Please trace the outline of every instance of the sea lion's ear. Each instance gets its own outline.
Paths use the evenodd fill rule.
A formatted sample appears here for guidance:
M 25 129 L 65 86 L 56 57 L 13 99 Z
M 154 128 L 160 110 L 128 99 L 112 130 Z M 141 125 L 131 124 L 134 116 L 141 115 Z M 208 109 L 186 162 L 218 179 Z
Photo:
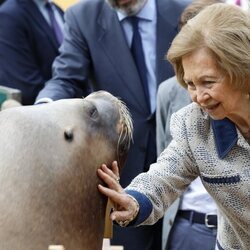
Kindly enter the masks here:
M 119 138 L 118 143 L 117 150 L 118 162 L 120 166 L 124 166 L 123 165 L 126 159 L 130 146 L 132 139 L 131 131 L 129 131 L 127 127 L 123 124 L 121 129 L 120 130 Z

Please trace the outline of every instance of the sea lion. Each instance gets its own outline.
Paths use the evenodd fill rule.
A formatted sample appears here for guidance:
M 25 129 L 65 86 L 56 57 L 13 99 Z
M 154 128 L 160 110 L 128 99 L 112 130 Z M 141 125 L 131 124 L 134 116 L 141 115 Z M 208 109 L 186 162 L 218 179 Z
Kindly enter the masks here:
M 111 164 L 113 160 L 118 160 L 121 167 L 124 163 L 132 137 L 132 123 L 130 115 L 125 105 L 115 97 L 104 91 L 97 91 L 82 99 L 65 99 L 46 104 L 13 108 L 5 110 L 0 112 L 0 240 L 0 250 L 45 250 L 50 245 L 63 245 L 66 250 L 100 250 L 102 246 L 106 199 L 98 193 L 97 185 L 100 181 L 95 173 L 102 163 Z

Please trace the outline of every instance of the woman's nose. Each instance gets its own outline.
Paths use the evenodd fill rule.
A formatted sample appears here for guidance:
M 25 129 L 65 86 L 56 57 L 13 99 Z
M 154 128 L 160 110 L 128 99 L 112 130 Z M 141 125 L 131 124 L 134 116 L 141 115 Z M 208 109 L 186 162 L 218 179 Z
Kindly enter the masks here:
M 201 105 L 206 103 L 209 98 L 210 98 L 209 94 L 205 91 L 203 90 L 205 89 L 197 89 L 195 95 L 195 100 L 192 101 L 194 101 Z

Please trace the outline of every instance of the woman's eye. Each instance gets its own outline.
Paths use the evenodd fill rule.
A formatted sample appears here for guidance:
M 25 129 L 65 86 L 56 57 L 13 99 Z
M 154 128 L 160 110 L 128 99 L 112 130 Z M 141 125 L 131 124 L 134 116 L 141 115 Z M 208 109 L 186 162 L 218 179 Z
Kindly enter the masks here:
M 205 86 L 206 85 L 210 85 L 214 83 L 214 81 L 204 81 Z
M 189 87 L 193 88 L 194 87 L 194 83 L 190 81 L 187 81 L 186 83 L 187 87 Z

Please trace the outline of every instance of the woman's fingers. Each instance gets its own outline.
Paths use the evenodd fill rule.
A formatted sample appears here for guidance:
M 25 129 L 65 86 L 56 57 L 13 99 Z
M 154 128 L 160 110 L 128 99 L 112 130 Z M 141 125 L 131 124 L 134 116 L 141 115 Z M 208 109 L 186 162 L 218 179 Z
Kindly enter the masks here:
M 112 167 L 112 172 L 113 172 L 115 176 L 117 176 L 118 179 L 120 179 L 119 170 L 117 161 L 113 161 L 112 164 L 111 169 Z
M 102 164 L 101 169 L 107 174 L 111 177 L 115 179 L 117 181 L 119 181 L 120 177 L 119 176 L 119 171 L 118 167 L 117 162 L 113 162 L 110 170 L 105 164 Z
M 97 171 L 97 173 L 100 179 L 104 181 L 108 187 L 106 187 L 100 184 L 98 186 L 99 191 L 104 195 L 106 196 L 113 202 L 114 206 L 114 210 L 111 214 L 111 218 L 112 220 L 121 221 L 126 221 L 133 217 L 134 210 L 133 201 L 124 191 L 120 184 L 118 179 L 119 175 L 119 171 L 118 166 L 116 161 L 115 160 L 112 164 L 111 169 L 109 169 L 104 163 Z
M 123 195 L 125 195 L 125 193 L 121 193 L 117 191 L 107 187 L 105 187 L 100 184 L 98 186 L 99 191 L 103 194 L 111 199 L 113 203 L 117 204 L 119 206 L 123 207 L 124 205 L 124 200 Z
M 116 175 L 115 175 L 104 163 L 97 171 L 98 176 L 108 185 L 108 187 L 122 193 L 123 192 L 123 188 L 120 185 Z
M 124 210 L 120 211 L 116 210 L 112 212 L 110 216 L 111 220 L 116 221 L 125 221 L 131 218 L 132 215 L 131 214 L 132 211 Z
M 120 193 L 116 191 L 109 188 L 103 186 L 99 184 L 98 187 L 99 191 L 106 196 L 109 197 L 114 204 L 116 209 L 112 212 L 111 217 L 112 220 L 125 220 L 131 217 L 131 212 L 132 214 L 133 210 L 131 210 L 131 206 L 128 205 L 128 201 L 129 201 L 126 193 Z
M 113 169 L 109 169 L 105 164 L 102 164 L 101 167 L 102 171 L 104 172 L 115 180 L 117 181 L 119 178 L 119 171 L 118 174 L 113 172 Z

